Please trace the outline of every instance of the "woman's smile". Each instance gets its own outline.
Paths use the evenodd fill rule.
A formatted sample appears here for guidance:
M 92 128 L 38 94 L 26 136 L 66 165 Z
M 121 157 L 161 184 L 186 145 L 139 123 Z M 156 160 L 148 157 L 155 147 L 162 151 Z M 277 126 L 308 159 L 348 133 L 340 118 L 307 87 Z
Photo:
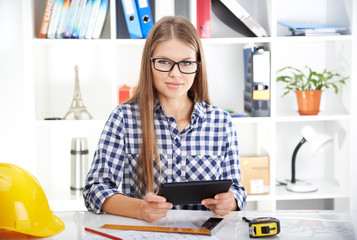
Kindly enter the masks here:
M 176 89 L 181 87 L 182 85 L 183 87 L 183 83 L 176 81 L 167 81 L 169 82 L 165 82 L 166 86 L 170 88 Z

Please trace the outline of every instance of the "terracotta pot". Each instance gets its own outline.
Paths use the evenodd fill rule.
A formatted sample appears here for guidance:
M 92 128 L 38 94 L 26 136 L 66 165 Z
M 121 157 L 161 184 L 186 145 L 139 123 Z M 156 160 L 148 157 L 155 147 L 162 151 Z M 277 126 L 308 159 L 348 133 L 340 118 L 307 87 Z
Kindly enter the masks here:
M 322 90 L 309 90 L 307 91 L 295 91 L 297 98 L 298 106 L 300 115 L 317 115 L 319 112 L 321 97 Z

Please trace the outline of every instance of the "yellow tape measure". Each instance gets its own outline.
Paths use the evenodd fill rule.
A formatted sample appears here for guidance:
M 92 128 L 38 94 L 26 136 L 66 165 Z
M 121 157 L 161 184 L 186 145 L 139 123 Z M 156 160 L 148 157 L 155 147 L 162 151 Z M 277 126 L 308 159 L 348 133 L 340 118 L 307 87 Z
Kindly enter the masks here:
M 241 218 L 246 222 L 250 223 L 249 224 L 249 233 L 251 238 L 253 238 L 269 236 L 277 235 L 280 231 L 280 222 L 278 219 L 271 217 L 264 217 L 258 218 L 251 220 L 249 220 L 245 217 Z
M 148 226 L 144 226 L 126 225 L 106 224 L 100 227 L 101 228 L 107 229 L 126 230 L 145 231 L 158 232 L 177 233 L 194 234 L 207 235 L 211 235 L 211 231 L 202 227 L 200 228 L 182 228 L 168 227 Z

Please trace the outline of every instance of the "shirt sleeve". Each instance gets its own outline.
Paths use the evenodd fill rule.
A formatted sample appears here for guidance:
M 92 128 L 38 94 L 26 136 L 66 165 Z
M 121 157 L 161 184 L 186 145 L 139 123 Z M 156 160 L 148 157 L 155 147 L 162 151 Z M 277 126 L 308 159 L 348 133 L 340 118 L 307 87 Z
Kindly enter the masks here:
M 238 210 L 243 210 L 246 204 L 246 200 L 247 196 L 246 192 L 241 182 L 241 174 L 239 162 L 238 140 L 236 131 L 231 119 L 228 115 L 228 120 L 227 133 L 225 158 L 223 170 L 223 177 L 226 179 L 232 179 L 233 183 L 231 187 L 238 206 Z
M 102 205 L 106 199 L 115 194 L 122 193 L 118 189 L 122 180 L 122 172 L 125 155 L 123 114 L 118 106 L 112 113 L 107 121 L 101 134 L 99 142 L 94 157 L 92 164 L 87 176 L 83 194 L 85 205 L 87 209 L 96 213 L 101 213 Z

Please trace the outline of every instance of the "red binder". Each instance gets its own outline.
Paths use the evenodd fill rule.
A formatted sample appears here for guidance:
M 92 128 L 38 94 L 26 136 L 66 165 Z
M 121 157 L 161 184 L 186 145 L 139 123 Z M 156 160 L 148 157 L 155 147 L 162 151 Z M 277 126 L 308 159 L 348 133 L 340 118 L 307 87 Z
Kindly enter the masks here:
M 211 36 L 211 0 L 197 0 L 197 29 L 199 34 L 201 38 L 210 38 Z

